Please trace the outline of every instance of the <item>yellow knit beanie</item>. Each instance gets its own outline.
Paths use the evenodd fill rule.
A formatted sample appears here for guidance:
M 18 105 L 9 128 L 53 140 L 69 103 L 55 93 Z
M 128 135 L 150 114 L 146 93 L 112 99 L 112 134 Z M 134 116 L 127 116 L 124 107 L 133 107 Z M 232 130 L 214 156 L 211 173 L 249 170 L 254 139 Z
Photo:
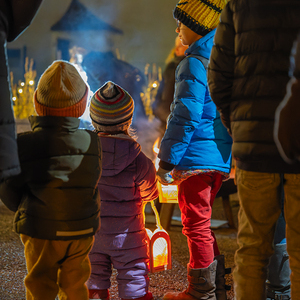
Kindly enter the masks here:
M 180 0 L 177 5 L 173 13 L 175 19 L 179 20 L 179 21 L 199 35 L 204 36 L 212 30 L 218 26 L 220 14 L 222 10 L 228 1 L 224 0 Z
M 74 65 L 66 61 L 58 60 L 52 63 L 45 71 L 40 78 L 37 88 L 34 95 L 34 103 L 37 114 L 43 116 L 55 116 L 76 117 L 80 117 L 84 112 L 86 108 L 88 93 L 89 89 Z

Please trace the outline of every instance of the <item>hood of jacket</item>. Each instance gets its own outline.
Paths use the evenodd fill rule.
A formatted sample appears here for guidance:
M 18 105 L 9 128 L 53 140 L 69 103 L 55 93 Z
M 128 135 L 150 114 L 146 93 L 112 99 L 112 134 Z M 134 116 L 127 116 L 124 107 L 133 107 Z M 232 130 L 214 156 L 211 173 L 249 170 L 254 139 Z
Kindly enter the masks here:
M 124 134 L 118 134 L 120 135 L 106 136 L 101 135 L 100 138 L 102 146 L 102 152 L 103 156 L 102 165 L 102 176 L 114 176 L 120 173 L 134 161 L 141 151 L 141 147 L 135 140 L 128 136 Z
M 214 30 L 213 30 L 203 37 L 196 41 L 192 44 L 190 46 L 185 52 L 185 54 L 186 56 L 191 55 L 199 55 L 208 59 L 209 59 L 212 47 L 213 47 L 213 41 L 216 30 L 215 28 Z
M 49 116 L 31 116 L 27 119 L 29 119 L 32 131 L 34 131 L 44 129 L 54 129 L 56 128 L 60 130 L 60 131 L 64 130 L 69 131 L 77 131 L 80 123 L 80 121 L 78 118 L 72 117 Z

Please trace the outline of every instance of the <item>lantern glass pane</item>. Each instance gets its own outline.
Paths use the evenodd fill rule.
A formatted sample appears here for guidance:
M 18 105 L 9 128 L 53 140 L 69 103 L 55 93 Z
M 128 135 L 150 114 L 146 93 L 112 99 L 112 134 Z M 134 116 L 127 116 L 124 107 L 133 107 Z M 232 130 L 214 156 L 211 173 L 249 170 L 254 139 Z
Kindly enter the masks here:
M 153 263 L 154 267 L 156 267 L 166 265 L 168 264 L 168 248 L 167 241 L 163 238 L 159 238 L 154 242 L 153 247 Z

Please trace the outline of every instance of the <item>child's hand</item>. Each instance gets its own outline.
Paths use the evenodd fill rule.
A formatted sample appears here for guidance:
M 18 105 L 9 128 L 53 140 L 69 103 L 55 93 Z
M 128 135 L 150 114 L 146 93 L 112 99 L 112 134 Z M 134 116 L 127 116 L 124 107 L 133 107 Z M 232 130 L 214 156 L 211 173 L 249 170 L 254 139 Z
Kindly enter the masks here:
M 165 185 L 171 184 L 174 180 L 171 175 L 171 171 L 165 170 L 160 167 L 159 167 L 158 171 L 156 173 L 157 177 L 160 182 L 161 183 Z

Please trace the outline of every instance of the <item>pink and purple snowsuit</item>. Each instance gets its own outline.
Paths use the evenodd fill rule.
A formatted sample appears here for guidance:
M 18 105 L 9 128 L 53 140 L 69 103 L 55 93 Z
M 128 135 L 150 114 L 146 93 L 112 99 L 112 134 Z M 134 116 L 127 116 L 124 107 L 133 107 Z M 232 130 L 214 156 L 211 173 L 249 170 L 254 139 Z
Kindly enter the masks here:
M 89 256 L 91 262 L 92 270 L 88 285 L 88 289 L 109 289 L 111 284 L 110 279 L 112 272 L 112 265 L 118 272 L 117 279 L 118 283 L 119 297 L 128 299 L 142 297 L 148 292 L 149 280 L 148 276 L 149 268 L 149 258 L 147 244 L 147 235 L 145 229 L 143 215 L 143 201 L 152 201 L 158 197 L 155 168 L 151 160 L 145 156 L 141 149 L 140 145 L 130 137 L 123 134 L 122 135 L 106 136 L 100 136 L 103 154 L 103 158 L 102 175 L 98 185 L 101 199 L 101 229 L 95 236 L 95 242 Z

